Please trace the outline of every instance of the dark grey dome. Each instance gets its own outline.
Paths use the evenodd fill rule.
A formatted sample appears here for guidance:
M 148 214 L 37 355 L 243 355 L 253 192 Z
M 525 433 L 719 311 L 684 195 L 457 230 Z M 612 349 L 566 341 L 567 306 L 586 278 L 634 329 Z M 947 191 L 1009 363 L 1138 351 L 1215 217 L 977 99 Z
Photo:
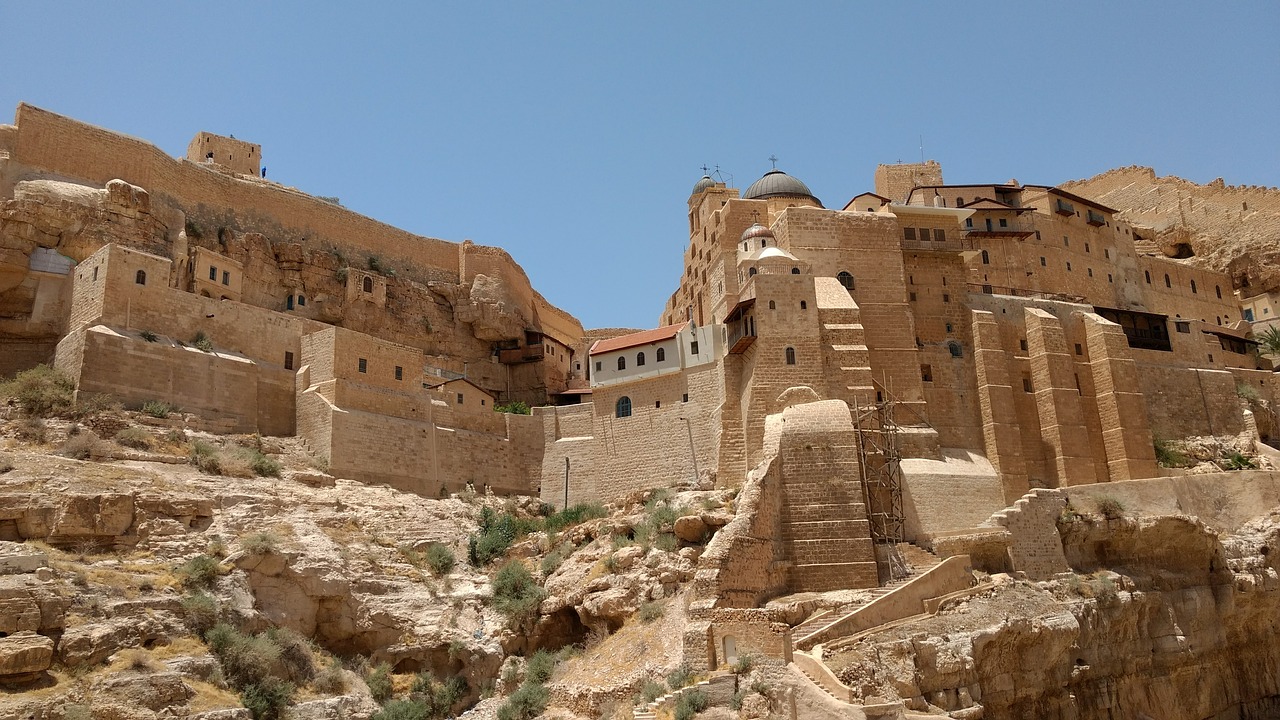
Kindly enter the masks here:
M 714 187 L 715 181 L 708 175 L 704 175 L 695 185 L 690 195 L 695 195 L 707 189 Z
M 821 204 L 802 181 L 775 168 L 751 185 L 743 195 L 744 199 L 763 199 L 773 197 L 802 197 L 811 199 Z

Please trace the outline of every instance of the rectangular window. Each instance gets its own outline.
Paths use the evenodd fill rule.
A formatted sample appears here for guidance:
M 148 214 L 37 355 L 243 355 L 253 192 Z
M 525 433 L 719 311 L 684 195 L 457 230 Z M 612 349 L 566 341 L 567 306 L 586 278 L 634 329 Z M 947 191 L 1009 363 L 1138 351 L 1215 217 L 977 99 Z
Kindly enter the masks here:
M 915 292 L 910 292 L 909 295 L 909 301 L 912 302 L 916 302 L 917 300 L 917 296 Z
M 602 367 L 602 362 L 598 360 L 595 364 L 595 371 L 597 372 L 601 371 Z
M 464 400 L 464 395 L 461 393 L 457 393 L 456 396 L 456 403 L 459 404 L 463 404 Z
M 229 285 L 229 271 L 222 271 L 222 285 Z
M 1175 328 L 1178 333 L 1190 333 L 1190 322 L 1175 322 Z
M 999 221 L 999 226 L 1002 228 L 1007 228 L 1008 226 L 1008 222 L 1006 218 L 1000 218 Z
M 289 351 L 285 351 L 284 366 L 286 370 L 294 370 L 294 354 Z
M 943 294 L 942 296 L 942 300 L 945 304 L 950 302 L 950 298 L 949 294 Z
M 401 366 L 395 366 L 394 371 L 395 380 L 399 381 L 403 379 L 403 370 Z
M 921 366 L 921 377 L 923 382 L 932 382 L 933 380 L 931 365 L 925 364 Z
M 1086 242 L 1084 248 L 1086 253 L 1090 253 L 1091 251 L 1091 247 L 1090 243 Z
M 1082 345 L 1079 343 L 1075 343 L 1074 346 L 1075 354 L 1082 357 L 1083 353 Z
M 695 356 L 699 354 L 699 342 L 695 340 L 691 342 L 690 346 L 690 350 L 691 354 Z
M 1040 264 L 1042 267 L 1046 266 L 1046 257 L 1042 256 L 1038 259 L 1040 260 Z
M 945 242 L 945 231 L 942 229 L 934 229 L 934 240 L 937 242 Z
M 210 266 L 209 271 L 209 279 L 216 282 L 218 278 L 218 269 L 214 266 Z
M 682 398 L 682 402 L 688 402 L 689 398 L 689 394 L 688 393 L 684 393 Z
M 909 227 L 903 228 L 904 240 L 916 240 L 916 232 L 915 228 Z
M 1028 344 L 1025 338 L 1019 341 L 1021 351 L 1026 352 L 1028 351 Z
M 367 360 L 364 358 L 358 358 L 358 372 L 363 373 L 367 373 Z
M 1023 383 L 1023 388 L 1025 393 L 1033 393 L 1032 382 L 1030 378 L 1024 376 L 1022 381 Z

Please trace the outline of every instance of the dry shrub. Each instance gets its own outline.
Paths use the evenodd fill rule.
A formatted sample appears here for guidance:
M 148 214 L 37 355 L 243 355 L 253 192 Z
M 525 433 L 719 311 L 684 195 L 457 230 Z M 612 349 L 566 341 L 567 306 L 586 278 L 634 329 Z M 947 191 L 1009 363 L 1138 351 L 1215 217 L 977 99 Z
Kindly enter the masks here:
M 69 436 L 58 451 L 59 455 L 73 459 L 86 460 L 91 457 L 94 446 L 98 443 L 99 439 L 96 434 L 91 431 L 83 431 Z
M 127 427 L 116 433 L 114 439 L 118 444 L 128 447 L 143 450 L 149 450 L 155 445 L 155 439 L 153 435 L 144 429 L 139 427 Z

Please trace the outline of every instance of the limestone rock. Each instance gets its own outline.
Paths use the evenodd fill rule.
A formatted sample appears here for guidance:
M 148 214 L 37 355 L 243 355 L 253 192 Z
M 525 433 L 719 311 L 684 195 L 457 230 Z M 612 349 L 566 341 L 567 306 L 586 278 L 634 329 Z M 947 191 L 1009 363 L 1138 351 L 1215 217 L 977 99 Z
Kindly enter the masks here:
M 52 662 L 55 644 L 51 638 L 28 631 L 23 631 L 0 639 L 0 678 L 18 678 L 32 676 L 49 668 Z
M 182 681 L 182 676 L 175 672 L 155 672 L 157 673 L 117 675 L 101 679 L 93 684 L 94 694 L 102 693 L 111 695 L 126 705 L 136 707 L 144 707 L 156 711 L 186 704 L 187 700 L 195 695 L 194 691 Z

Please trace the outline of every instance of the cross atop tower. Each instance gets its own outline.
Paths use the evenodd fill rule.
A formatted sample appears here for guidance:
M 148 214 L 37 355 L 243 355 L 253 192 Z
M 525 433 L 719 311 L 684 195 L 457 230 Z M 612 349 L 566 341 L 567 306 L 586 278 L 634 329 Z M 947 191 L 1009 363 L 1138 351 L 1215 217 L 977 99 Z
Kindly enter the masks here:
M 776 165 L 778 158 L 774 155 L 771 154 L 768 159 L 769 159 L 772 164 L 774 170 L 775 168 L 776 170 Z
M 704 171 L 704 176 L 709 176 L 710 170 L 705 164 L 700 168 Z

